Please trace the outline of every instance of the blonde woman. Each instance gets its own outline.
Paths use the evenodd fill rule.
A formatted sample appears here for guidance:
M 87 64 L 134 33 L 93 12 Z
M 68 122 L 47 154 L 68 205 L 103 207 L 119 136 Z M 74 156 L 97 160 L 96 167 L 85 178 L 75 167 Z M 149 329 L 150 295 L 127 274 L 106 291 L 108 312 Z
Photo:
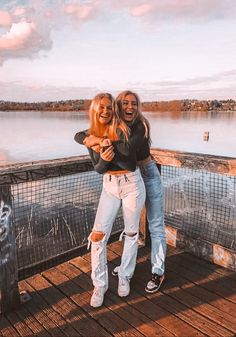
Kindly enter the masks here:
M 80 132 L 75 135 L 76 141 L 87 146 L 95 169 L 99 173 L 104 173 L 103 178 L 103 186 L 92 232 L 89 237 L 89 241 L 91 244 L 91 257 L 92 271 L 91 276 L 94 288 L 90 303 L 92 307 L 97 307 L 101 306 L 104 300 L 104 295 L 108 288 L 108 277 L 106 247 L 117 212 L 122 205 L 124 224 L 124 230 L 120 236 L 121 240 L 124 236 L 124 245 L 119 270 L 118 295 L 122 297 L 128 296 L 130 292 L 130 280 L 133 275 L 136 263 L 138 243 L 139 223 L 140 214 L 145 201 L 145 189 L 139 168 L 136 167 L 136 157 L 134 149 L 134 144 L 130 147 L 129 140 L 129 130 L 126 124 L 117 116 L 116 105 L 112 96 L 107 93 L 101 93 L 95 97 L 92 101 L 90 109 L 90 129 L 86 132 Z M 137 139 L 137 143 L 143 141 L 144 134 L 142 132 Z
M 131 133 L 131 138 L 135 141 L 136 130 L 143 127 L 145 131 L 145 137 L 142 144 L 140 144 L 136 153 L 137 159 L 137 163 L 141 171 L 146 190 L 146 212 L 149 228 L 151 240 L 151 262 L 152 268 L 151 273 L 152 275 L 145 288 L 145 292 L 152 293 L 157 292 L 164 280 L 166 248 L 166 238 L 164 220 L 163 193 L 163 189 L 160 174 L 155 163 L 150 156 L 150 127 L 148 122 L 141 112 L 141 103 L 137 94 L 130 91 L 122 91 L 116 99 L 119 117 L 124 121 L 129 128 Z M 111 274 L 118 275 L 119 271 L 119 267 L 116 267 Z

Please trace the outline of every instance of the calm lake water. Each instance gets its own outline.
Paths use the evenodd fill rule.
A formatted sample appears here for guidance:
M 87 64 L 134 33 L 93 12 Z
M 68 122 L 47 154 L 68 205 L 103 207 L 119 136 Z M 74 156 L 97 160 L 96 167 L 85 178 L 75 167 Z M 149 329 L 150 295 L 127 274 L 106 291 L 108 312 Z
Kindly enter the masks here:
M 0 112 L 0 165 L 11 163 L 40 160 L 43 159 L 52 159 L 87 154 L 86 148 L 76 143 L 73 139 L 74 135 L 78 130 L 87 129 L 89 123 L 88 114 L 83 112 L 44 112 L 30 111 Z M 210 154 L 223 156 L 236 157 L 236 112 L 166 112 L 162 113 L 156 112 L 148 112 L 144 114 L 149 120 L 151 125 L 152 147 L 156 147 L 166 149 Z M 209 141 L 204 141 L 203 135 L 205 131 L 209 131 Z

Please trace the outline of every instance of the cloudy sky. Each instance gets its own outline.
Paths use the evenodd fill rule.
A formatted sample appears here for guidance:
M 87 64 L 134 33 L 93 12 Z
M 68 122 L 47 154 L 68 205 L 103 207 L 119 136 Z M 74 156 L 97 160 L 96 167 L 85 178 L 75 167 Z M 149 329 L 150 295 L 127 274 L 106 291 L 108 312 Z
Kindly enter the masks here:
M 236 99 L 236 0 L 230 0 L 57 0 L 14 0 L 10 1 L 0 0 L 0 100 L 29 101 L 41 101 L 67 99 L 90 98 L 100 91 L 109 91 L 114 94 L 125 89 L 132 89 L 139 93 L 143 100 L 164 100 L 188 98 L 207 99 Z

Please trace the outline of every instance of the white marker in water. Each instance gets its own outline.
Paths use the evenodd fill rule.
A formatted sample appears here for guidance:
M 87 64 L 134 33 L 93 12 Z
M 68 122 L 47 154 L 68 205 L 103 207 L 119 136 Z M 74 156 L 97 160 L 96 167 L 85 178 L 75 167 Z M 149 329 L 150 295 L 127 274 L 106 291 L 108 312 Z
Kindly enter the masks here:
M 209 141 L 209 131 L 205 131 L 204 134 L 204 141 Z

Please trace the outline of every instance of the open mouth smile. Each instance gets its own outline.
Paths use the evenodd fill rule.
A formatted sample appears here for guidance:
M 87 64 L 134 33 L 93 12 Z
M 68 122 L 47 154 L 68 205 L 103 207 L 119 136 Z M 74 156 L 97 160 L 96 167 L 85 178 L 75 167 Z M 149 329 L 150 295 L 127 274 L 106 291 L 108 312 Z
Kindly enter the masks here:
M 100 115 L 101 118 L 107 119 L 111 117 L 110 115 Z

